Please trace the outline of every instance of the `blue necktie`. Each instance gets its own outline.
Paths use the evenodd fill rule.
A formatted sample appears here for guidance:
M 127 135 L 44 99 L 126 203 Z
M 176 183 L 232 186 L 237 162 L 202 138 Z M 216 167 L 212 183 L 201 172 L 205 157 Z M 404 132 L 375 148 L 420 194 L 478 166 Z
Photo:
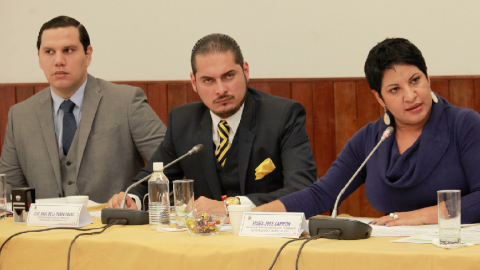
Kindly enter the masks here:
M 64 111 L 63 122 L 63 131 L 62 140 L 63 148 L 63 152 L 65 156 L 67 155 L 69 150 L 77 128 L 75 118 L 73 114 L 73 110 L 75 106 L 75 103 L 68 99 L 63 102 L 60 106 L 60 108 Z

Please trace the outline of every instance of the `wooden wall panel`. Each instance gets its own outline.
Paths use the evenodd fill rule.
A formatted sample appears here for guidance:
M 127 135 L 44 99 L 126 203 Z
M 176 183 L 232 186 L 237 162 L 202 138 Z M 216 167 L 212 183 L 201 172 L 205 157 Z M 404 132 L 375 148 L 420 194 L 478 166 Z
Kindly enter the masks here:
M 313 151 L 317 166 L 317 176 L 322 177 L 330 167 L 332 162 L 336 159 L 335 134 L 335 110 L 333 82 L 319 82 L 313 84 L 313 110 L 314 132 L 314 146 Z
M 147 90 L 148 103 L 159 117 L 165 125 L 167 125 L 168 119 L 168 106 L 167 85 L 162 83 L 157 83 L 155 84 L 149 84 Z
M 358 121 L 357 117 L 356 92 L 356 82 L 335 82 L 334 85 L 335 116 L 336 147 L 336 154 L 338 155 L 341 151 L 348 140 L 354 135 L 357 130 L 357 125 Z
M 188 103 L 195 102 L 197 102 L 202 101 L 196 92 L 195 93 L 192 86 L 191 83 L 188 83 L 187 86 L 187 99 Z
M 305 126 L 310 142 L 312 149 L 315 149 L 314 141 L 313 136 L 313 106 L 312 102 L 313 94 L 313 83 L 292 83 L 291 90 L 292 88 L 292 99 L 297 101 L 301 103 L 304 107 L 306 111 L 306 119 Z
M 476 80 L 474 80 L 474 109 L 478 112 L 476 113 L 480 113 L 480 79 Z
M 290 99 L 291 97 L 291 87 L 290 83 L 286 82 L 272 82 L 274 83 L 270 83 L 270 92 L 273 96 L 274 95 Z
M 248 86 L 270 94 L 270 90 L 269 85 L 267 82 L 257 82 L 259 83 L 254 82 L 250 82 L 249 81 Z
M 19 103 L 29 98 L 35 94 L 35 88 L 32 84 L 31 86 L 20 86 L 16 87 L 16 103 Z
M 456 79 L 450 81 L 450 103 L 454 105 L 466 108 L 474 109 L 474 99 L 473 80 L 469 79 Z
M 335 113 L 336 123 L 335 121 L 336 141 L 336 153 L 339 154 L 349 139 L 356 133 L 358 124 L 357 109 L 356 82 L 334 82 Z M 347 213 L 354 216 L 360 216 L 361 212 L 359 203 L 360 199 L 360 191 L 357 190 L 350 195 L 341 205 L 338 209 L 338 214 Z
M 0 145 L 3 147 L 5 132 L 8 120 L 8 114 L 10 107 L 16 104 L 16 97 L 15 88 L 17 88 L 13 85 L 0 85 Z
M 147 96 L 148 94 L 148 85 L 147 83 L 131 82 L 128 82 L 124 83 L 132 86 L 137 87 L 138 87 L 142 89 Z
M 431 90 L 440 96 L 447 100 L 450 100 L 449 80 L 439 80 L 431 79 Z
M 357 130 L 359 130 L 363 127 L 369 123 L 377 120 L 383 113 L 383 109 L 375 98 L 367 82 L 362 80 L 357 82 L 357 113 L 358 117 Z M 358 201 L 360 216 L 372 217 L 376 217 L 384 215 L 384 213 L 378 211 L 371 207 L 365 194 L 365 186 L 363 185 L 355 192 L 358 192 Z
M 187 84 L 183 83 L 184 84 L 178 83 L 176 84 L 168 84 L 167 88 L 168 94 L 168 111 L 170 112 L 172 108 L 176 107 L 183 104 L 187 103 Z
M 291 79 L 251 79 L 249 85 L 262 91 L 286 98 L 297 100 L 305 107 L 307 115 L 306 126 L 317 165 L 317 173 L 319 177 L 323 176 L 345 144 L 360 128 L 382 116 L 383 109 L 374 98 L 364 78 L 301 78 Z M 167 124 L 168 114 L 172 108 L 188 102 L 200 101 L 200 97 L 193 91 L 190 81 L 145 81 L 119 82 L 139 87 L 148 95 L 149 103 L 165 124 Z M 475 109 L 480 113 L 480 76 L 445 76 L 441 77 L 431 77 L 431 86 L 432 90 L 455 105 Z M 49 86 L 45 83 L 23 83 L 21 84 L 0 84 L 0 141 L 3 145 L 8 111 L 13 104 L 20 102 Z M 340 205 L 339 213 L 347 213 L 354 216 L 367 216 L 376 217 L 384 214 L 373 209 L 367 202 L 363 185 Z
M 317 167 L 317 177 L 321 178 L 328 170 L 333 162 L 336 158 L 335 135 L 335 116 L 334 91 L 333 82 L 317 82 L 313 84 L 313 95 L 312 99 L 313 107 L 314 136 L 314 145 L 313 152 Z M 323 215 L 329 215 L 332 213 L 328 212 Z
M 377 120 L 383 113 L 383 109 L 378 102 L 371 91 L 371 90 L 366 81 L 359 81 L 357 84 L 357 116 L 358 114 L 357 130 L 358 130 L 369 123 Z
M 34 87 L 35 94 L 48 87 L 50 85 L 46 84 L 36 84 Z

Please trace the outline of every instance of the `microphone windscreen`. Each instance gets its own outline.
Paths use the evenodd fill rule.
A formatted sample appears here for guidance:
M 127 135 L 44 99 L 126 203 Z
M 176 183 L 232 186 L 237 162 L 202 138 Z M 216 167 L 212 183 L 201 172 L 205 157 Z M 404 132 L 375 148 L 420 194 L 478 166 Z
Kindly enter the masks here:
M 393 133 L 394 129 L 394 128 L 390 126 L 388 127 L 387 127 L 383 134 L 383 135 L 387 137 L 391 135 Z
M 194 147 L 192 150 L 193 150 L 193 153 L 197 153 L 203 150 L 204 147 L 203 144 L 199 144 L 195 146 Z

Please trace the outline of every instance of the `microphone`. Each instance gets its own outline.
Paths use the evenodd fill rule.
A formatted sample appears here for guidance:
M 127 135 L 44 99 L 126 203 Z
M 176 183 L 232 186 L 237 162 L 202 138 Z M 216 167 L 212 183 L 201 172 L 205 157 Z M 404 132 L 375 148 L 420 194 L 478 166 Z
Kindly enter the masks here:
M 102 224 L 112 224 L 117 222 L 117 224 L 130 225 L 143 225 L 149 223 L 149 216 L 147 211 L 138 210 L 130 209 L 125 209 L 126 197 L 129 191 L 134 187 L 135 187 L 151 177 L 153 173 L 146 176 L 140 180 L 134 183 L 127 188 L 125 192 L 121 203 L 120 208 L 104 208 L 101 212 L 101 216 Z M 181 160 L 187 156 L 197 153 L 203 150 L 204 147 L 203 144 L 198 144 L 191 149 L 187 153 L 164 166 L 164 170 L 174 164 Z
M 384 131 L 380 140 L 351 178 L 340 192 L 335 202 L 331 217 L 313 217 L 309 219 L 309 232 L 311 236 L 329 232 L 333 230 L 341 230 L 341 235 L 329 235 L 324 238 L 347 240 L 366 239 L 370 237 L 372 230 L 370 225 L 354 220 L 337 219 L 337 213 L 338 203 L 341 197 L 347 188 L 367 162 L 383 141 L 393 133 L 394 129 L 393 127 L 389 126 Z

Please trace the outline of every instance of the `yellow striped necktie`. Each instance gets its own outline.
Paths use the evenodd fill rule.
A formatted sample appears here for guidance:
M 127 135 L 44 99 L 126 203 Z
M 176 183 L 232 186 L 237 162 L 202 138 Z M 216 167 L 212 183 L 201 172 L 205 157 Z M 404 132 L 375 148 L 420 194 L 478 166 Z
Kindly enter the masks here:
M 229 142 L 229 135 L 230 127 L 226 121 L 222 120 L 223 121 L 220 121 L 217 127 L 218 132 L 220 137 L 220 143 L 216 152 L 216 158 L 219 163 L 223 168 L 226 160 L 226 154 L 228 151 L 230 147 Z

